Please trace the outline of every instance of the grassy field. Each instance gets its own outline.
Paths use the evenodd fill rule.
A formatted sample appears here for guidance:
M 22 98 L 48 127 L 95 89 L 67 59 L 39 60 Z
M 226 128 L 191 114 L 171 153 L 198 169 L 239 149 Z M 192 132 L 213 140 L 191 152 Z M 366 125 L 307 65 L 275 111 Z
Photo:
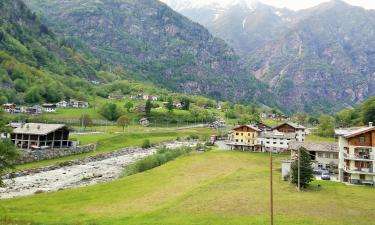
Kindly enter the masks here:
M 322 137 L 315 135 L 312 134 L 307 136 L 306 137 L 305 141 L 308 142 L 312 142 L 329 143 L 337 143 L 337 141 L 335 138 L 323 137 Z
M 171 131 L 158 131 L 142 132 L 119 134 L 98 134 L 86 135 L 72 136 L 72 138 L 79 140 L 83 144 L 96 143 L 97 147 L 96 151 L 82 154 L 63 157 L 60 158 L 25 164 L 16 167 L 17 170 L 27 169 L 36 167 L 45 166 L 53 164 L 60 163 L 68 160 L 72 160 L 90 156 L 104 153 L 116 150 L 121 148 L 133 146 L 141 146 L 146 139 L 150 140 L 154 144 L 159 143 L 165 141 L 169 141 L 176 140 L 177 137 L 186 137 L 192 134 L 197 134 L 202 137 L 207 137 L 211 134 L 215 134 L 215 131 L 209 129 L 203 128 L 194 128 L 196 129 L 191 129 Z
M 0 200 L 0 224 L 128 224 L 154 224 L 163 225 L 174 224 L 215 225 L 268 224 L 269 197 L 268 156 L 262 153 L 252 153 L 221 151 L 211 151 L 180 158 L 155 169 L 111 182 L 94 186 L 32 196 L 6 200 Z M 281 180 L 279 171 L 280 159 L 285 156 L 275 156 L 274 196 L 275 218 L 275 224 L 284 225 L 296 224 L 321 225 L 365 225 L 372 224 L 375 213 L 375 188 L 347 186 L 343 184 L 331 182 L 320 182 L 321 187 L 317 187 L 317 182 L 307 191 L 298 193 L 295 187 Z

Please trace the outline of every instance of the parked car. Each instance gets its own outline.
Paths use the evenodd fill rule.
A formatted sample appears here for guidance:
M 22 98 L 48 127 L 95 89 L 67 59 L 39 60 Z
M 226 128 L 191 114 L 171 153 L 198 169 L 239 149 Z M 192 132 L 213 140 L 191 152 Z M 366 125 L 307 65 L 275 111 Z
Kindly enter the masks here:
M 324 172 L 323 174 L 322 172 L 321 179 L 324 180 L 331 180 L 330 174 L 328 172 Z
M 317 175 L 322 175 L 324 173 L 329 173 L 329 171 L 328 170 L 318 169 L 319 170 L 314 170 L 314 173 Z

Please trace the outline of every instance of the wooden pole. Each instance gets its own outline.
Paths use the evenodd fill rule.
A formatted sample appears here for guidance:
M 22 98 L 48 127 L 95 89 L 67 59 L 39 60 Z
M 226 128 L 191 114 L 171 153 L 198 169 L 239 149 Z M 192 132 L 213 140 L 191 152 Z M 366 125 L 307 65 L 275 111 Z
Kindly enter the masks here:
M 298 191 L 300 191 L 300 149 L 298 149 Z
M 269 152 L 270 160 L 270 224 L 273 225 L 273 180 L 272 182 L 273 178 L 273 174 L 272 169 L 273 171 L 272 160 L 272 151 L 271 148 Z

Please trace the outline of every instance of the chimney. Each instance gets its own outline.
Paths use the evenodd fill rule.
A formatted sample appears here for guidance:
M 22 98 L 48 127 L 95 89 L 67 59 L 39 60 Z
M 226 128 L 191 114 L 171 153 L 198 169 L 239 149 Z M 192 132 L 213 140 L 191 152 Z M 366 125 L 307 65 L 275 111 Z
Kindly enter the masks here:
M 373 127 L 373 122 L 369 122 L 369 127 Z

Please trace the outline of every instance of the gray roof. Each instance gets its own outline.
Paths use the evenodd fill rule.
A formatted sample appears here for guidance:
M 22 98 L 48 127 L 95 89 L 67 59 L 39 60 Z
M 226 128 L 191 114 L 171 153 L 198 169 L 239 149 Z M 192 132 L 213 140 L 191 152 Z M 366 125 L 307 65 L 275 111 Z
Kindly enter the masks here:
M 46 135 L 59 129 L 66 127 L 64 124 L 52 124 L 34 123 L 27 123 L 22 126 L 15 128 L 13 131 L 14 134 L 27 134 L 42 135 Z
M 293 139 L 297 136 L 296 135 L 295 133 L 283 133 L 267 132 L 263 132 L 260 134 L 260 138 L 270 138 L 287 139 Z
M 244 126 L 252 129 L 259 132 L 262 131 L 260 129 L 252 125 L 239 125 L 235 127 L 231 130 L 233 130 L 241 127 L 245 127 Z
M 280 124 L 274 127 L 273 129 L 275 129 L 285 124 L 287 124 L 296 129 L 305 129 L 307 128 L 299 124 L 291 122 L 286 122 L 281 124 Z
M 328 152 L 339 152 L 338 148 L 338 144 L 334 143 L 326 143 L 308 142 L 302 142 L 292 141 L 290 142 L 289 143 L 289 149 L 292 150 L 296 150 L 300 148 L 301 147 L 303 147 L 309 151 Z

